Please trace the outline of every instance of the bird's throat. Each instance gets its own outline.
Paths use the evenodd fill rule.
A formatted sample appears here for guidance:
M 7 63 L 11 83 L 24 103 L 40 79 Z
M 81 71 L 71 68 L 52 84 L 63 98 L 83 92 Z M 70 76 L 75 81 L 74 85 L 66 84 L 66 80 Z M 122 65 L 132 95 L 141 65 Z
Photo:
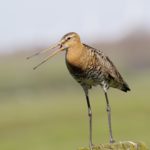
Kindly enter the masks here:
M 77 44 L 73 46 L 68 49 L 66 55 L 66 60 L 68 63 L 73 65 L 77 67 L 82 67 L 82 63 L 84 58 L 84 52 L 85 54 L 84 50 L 85 51 L 83 44 Z

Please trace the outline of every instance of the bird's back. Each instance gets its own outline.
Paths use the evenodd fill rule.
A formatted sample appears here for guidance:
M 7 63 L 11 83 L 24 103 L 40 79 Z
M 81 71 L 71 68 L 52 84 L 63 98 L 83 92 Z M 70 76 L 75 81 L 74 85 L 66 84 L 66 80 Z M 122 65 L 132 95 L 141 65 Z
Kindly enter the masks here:
M 68 61 L 69 55 L 67 58 L 68 52 L 66 55 L 66 63 L 69 70 L 72 75 L 79 83 L 84 85 L 84 84 L 90 88 L 91 87 L 98 84 L 102 85 L 105 82 L 108 86 L 108 88 L 111 87 L 117 88 L 121 90 L 127 92 L 129 89 L 130 91 L 129 87 L 120 74 L 110 59 L 105 55 L 104 54 L 102 50 L 98 50 L 89 46 L 85 44 L 83 44 L 83 52 L 80 54 L 78 59 L 76 63 Z

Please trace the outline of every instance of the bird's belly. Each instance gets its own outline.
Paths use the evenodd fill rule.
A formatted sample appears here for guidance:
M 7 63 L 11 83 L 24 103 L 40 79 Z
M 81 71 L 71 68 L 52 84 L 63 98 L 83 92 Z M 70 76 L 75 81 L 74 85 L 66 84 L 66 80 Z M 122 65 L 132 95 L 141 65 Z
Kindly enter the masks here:
M 78 74 L 71 74 L 77 82 L 81 84 L 81 85 L 85 85 L 91 88 L 93 86 L 95 86 L 99 84 L 99 82 L 93 78 L 90 77 L 89 79 L 88 77 L 81 74 L 80 75 Z
M 102 77 L 100 72 L 92 70 L 87 70 L 89 69 L 83 70 L 83 69 L 72 65 L 68 63 L 67 62 L 67 67 L 70 73 L 74 78 L 74 79 L 82 85 L 88 85 L 89 87 L 98 85 L 99 84 L 100 84 Z

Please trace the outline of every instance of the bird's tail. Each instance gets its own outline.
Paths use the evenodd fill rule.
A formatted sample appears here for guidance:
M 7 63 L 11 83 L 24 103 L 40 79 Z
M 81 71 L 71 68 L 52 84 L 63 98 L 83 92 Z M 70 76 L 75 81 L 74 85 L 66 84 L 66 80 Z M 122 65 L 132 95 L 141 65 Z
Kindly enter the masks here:
M 122 85 L 121 90 L 125 92 L 130 91 L 130 89 L 127 83 L 125 81 Z

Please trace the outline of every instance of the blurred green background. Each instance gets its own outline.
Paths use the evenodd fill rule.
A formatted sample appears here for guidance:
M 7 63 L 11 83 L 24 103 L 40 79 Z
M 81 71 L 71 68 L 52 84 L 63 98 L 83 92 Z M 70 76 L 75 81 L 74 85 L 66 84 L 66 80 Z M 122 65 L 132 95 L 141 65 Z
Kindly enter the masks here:
M 134 141 L 144 141 L 150 148 L 150 8 L 150 1 L 144 0 L 133 1 L 129 0 L 115 0 L 111 1 L 95 0 L 78 0 L 74 1 L 66 0 L 59 1 L 45 0 L 18 0 L 8 1 L 1 1 L 0 10 L 0 16 L 1 20 L 0 29 L 0 121 L 0 150 L 72 150 L 89 144 L 88 137 L 88 119 L 86 102 L 84 94 L 81 87 L 69 74 L 65 64 L 64 53 L 55 57 L 34 71 L 31 69 L 49 54 L 26 61 L 26 57 L 55 43 L 65 34 L 72 31 L 79 33 L 83 42 L 98 49 L 102 49 L 109 56 L 131 88 L 131 92 L 125 93 L 115 89 L 109 89 L 109 97 L 112 109 L 112 120 L 114 136 L 117 141 L 133 140 Z M 93 113 L 93 138 L 94 144 L 107 143 L 109 139 L 105 98 L 103 93 L 100 87 L 94 87 L 90 92 L 90 97 Z
M 27 53 L 21 54 L 16 53 L 14 54 L 1 56 L 0 63 L 0 119 L 0 149 L 7 150 L 30 150 L 67 149 L 75 149 L 81 146 L 88 146 L 88 123 L 87 108 L 84 94 L 81 88 L 69 74 L 65 65 L 64 56 L 60 55 L 54 58 L 33 72 L 32 67 L 40 61 L 39 59 L 34 59 L 30 61 L 25 60 Z M 109 97 L 111 102 L 112 110 L 113 132 L 117 141 L 130 140 L 137 140 L 146 142 L 150 147 L 150 136 L 149 132 L 150 126 L 150 121 L 149 117 L 150 111 L 149 107 L 150 103 L 149 99 L 150 95 L 149 75 L 150 71 L 147 69 L 141 71 L 125 70 L 125 66 L 119 67 L 118 67 L 128 82 L 131 88 L 131 92 L 126 93 L 113 89 L 109 90 Z M 105 110 L 105 99 L 100 87 L 94 87 L 90 92 L 90 98 L 93 110 L 93 127 L 94 131 L 93 135 L 94 143 L 98 144 L 108 142 L 109 138 L 107 120 L 107 114 Z M 121 61 L 117 61 L 119 65 Z

